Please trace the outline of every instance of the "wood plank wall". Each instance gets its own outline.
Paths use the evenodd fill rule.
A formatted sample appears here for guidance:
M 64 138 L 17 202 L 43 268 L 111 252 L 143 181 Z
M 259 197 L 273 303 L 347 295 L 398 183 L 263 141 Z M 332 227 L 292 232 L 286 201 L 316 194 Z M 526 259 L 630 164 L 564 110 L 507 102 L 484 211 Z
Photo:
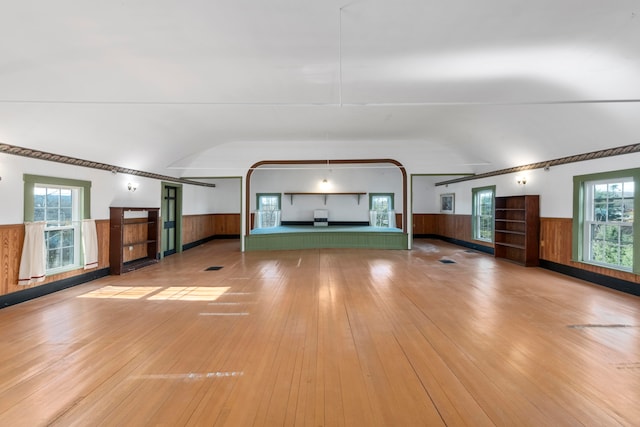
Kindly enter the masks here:
M 413 235 L 420 235 L 431 234 L 472 243 L 479 245 L 493 247 L 493 245 L 485 242 L 477 241 L 472 239 L 472 222 L 471 215 L 434 214 L 413 214 Z
M 640 275 L 577 262 L 571 260 L 572 246 L 572 218 L 541 218 L 540 231 L 540 258 L 546 260 L 556 263 L 620 279 L 640 284 Z
M 24 238 L 24 224 L 13 224 L 9 225 L 0 225 L 0 296 L 25 289 L 27 286 L 18 286 L 18 280 L 19 266 Z M 221 214 L 187 215 L 183 216 L 183 244 L 193 243 L 214 236 L 236 236 L 240 234 L 240 213 L 235 214 Z M 99 260 L 97 269 L 109 268 L 109 219 L 96 220 Z M 40 283 L 28 286 L 33 287 L 87 273 L 83 268 L 50 276 Z
M 49 276 L 44 281 L 37 284 L 25 286 L 21 286 L 17 284 L 18 280 L 19 266 L 22 250 L 24 238 L 24 224 L 16 224 L 12 225 L 0 225 L 0 296 L 13 292 L 19 291 L 29 287 L 34 287 L 86 273 L 85 269 L 80 269 Z M 109 264 L 109 220 L 96 220 L 96 226 L 98 238 L 98 269 L 107 268 Z
M 575 262 L 571 261 L 572 218 L 541 218 L 540 258 L 545 260 L 640 284 L 640 275 Z M 0 296 L 26 288 L 17 284 L 20 259 L 24 237 L 24 224 L 0 225 Z M 240 214 L 207 214 L 205 215 L 187 215 L 183 217 L 183 245 L 215 236 L 235 236 L 240 234 Z M 471 215 L 413 214 L 413 235 L 430 234 L 481 244 L 471 239 Z M 99 269 L 108 268 L 109 220 L 96 220 L 99 248 Z M 50 276 L 43 282 L 32 287 L 86 273 L 81 269 Z
M 205 214 L 201 215 L 183 215 L 182 224 L 182 243 L 183 245 L 198 241 L 209 237 L 215 234 L 214 227 L 215 219 L 213 215 L 209 214 Z
M 214 236 L 239 236 L 241 219 L 239 213 L 219 213 L 217 214 L 189 215 L 183 215 L 182 234 L 182 244 L 184 245 L 202 240 Z
M 572 218 L 541 218 L 540 231 L 540 259 L 608 276 L 640 284 L 640 275 L 591 265 L 577 262 L 571 260 L 572 246 Z M 413 231 L 414 235 L 432 234 L 478 244 L 482 244 L 491 247 L 491 245 L 472 240 L 471 235 L 471 215 L 423 214 L 413 214 Z

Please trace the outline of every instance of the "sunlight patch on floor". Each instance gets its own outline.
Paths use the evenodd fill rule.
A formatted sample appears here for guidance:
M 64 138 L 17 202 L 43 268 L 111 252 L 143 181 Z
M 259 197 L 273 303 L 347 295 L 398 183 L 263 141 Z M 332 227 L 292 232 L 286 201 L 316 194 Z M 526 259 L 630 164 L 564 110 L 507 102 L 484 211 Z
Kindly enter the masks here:
M 132 287 L 110 286 L 106 286 L 79 296 L 78 298 L 119 299 L 146 299 L 155 301 L 160 300 L 187 301 L 214 301 L 230 289 L 227 287 L 170 287 L 166 288 L 158 287 Z

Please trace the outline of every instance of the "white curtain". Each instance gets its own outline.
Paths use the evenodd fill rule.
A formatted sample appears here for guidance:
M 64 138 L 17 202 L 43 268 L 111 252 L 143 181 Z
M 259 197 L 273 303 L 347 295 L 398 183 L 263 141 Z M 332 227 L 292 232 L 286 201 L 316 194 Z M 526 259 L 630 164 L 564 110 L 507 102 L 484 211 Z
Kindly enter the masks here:
M 259 228 L 273 227 L 277 227 L 281 225 L 281 210 L 270 210 L 266 211 L 260 210 L 256 210 L 254 217 L 254 229 Z
M 372 226 L 376 226 L 377 218 L 377 211 L 373 210 L 370 210 L 369 213 L 369 225 Z
M 18 285 L 28 285 L 44 281 L 46 270 L 46 258 L 44 234 L 46 224 L 43 220 L 42 222 L 37 222 L 25 223 L 25 236 L 20 265 Z
M 396 220 L 395 211 L 391 210 L 389 210 L 388 213 L 388 226 L 391 228 L 396 228 Z
M 98 241 L 95 220 L 91 219 L 84 219 L 82 222 L 82 235 L 83 245 L 84 265 L 84 269 L 90 269 L 98 267 Z
M 396 228 L 396 222 L 395 211 L 392 210 L 379 212 L 374 210 L 369 210 L 369 226 L 383 226 L 385 217 L 387 218 L 387 227 L 392 228 Z M 380 217 L 382 224 L 378 224 L 378 216 L 380 213 Z

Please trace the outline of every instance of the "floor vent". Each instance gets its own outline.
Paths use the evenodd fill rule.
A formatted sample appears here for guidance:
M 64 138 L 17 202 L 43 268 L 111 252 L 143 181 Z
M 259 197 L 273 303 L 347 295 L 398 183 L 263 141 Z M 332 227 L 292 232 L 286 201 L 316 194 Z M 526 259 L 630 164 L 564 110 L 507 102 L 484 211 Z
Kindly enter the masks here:
M 444 264 L 451 264 L 455 263 L 455 261 L 447 259 L 442 259 L 438 261 Z
M 212 267 L 208 267 L 205 271 L 215 271 L 219 270 L 223 268 L 222 266 L 210 266 Z

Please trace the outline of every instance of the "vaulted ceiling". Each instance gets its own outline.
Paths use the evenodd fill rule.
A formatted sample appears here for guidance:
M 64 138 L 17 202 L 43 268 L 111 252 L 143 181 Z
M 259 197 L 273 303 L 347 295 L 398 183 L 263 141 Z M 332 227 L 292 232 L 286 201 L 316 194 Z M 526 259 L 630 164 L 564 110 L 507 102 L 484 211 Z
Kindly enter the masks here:
M 627 0 L 484 0 L 339 0 L 126 0 L 102 2 L 24 0 L 0 4 L 0 142 L 141 170 L 177 176 L 222 176 L 265 159 L 395 158 L 417 172 L 476 173 L 640 142 L 640 2 Z

